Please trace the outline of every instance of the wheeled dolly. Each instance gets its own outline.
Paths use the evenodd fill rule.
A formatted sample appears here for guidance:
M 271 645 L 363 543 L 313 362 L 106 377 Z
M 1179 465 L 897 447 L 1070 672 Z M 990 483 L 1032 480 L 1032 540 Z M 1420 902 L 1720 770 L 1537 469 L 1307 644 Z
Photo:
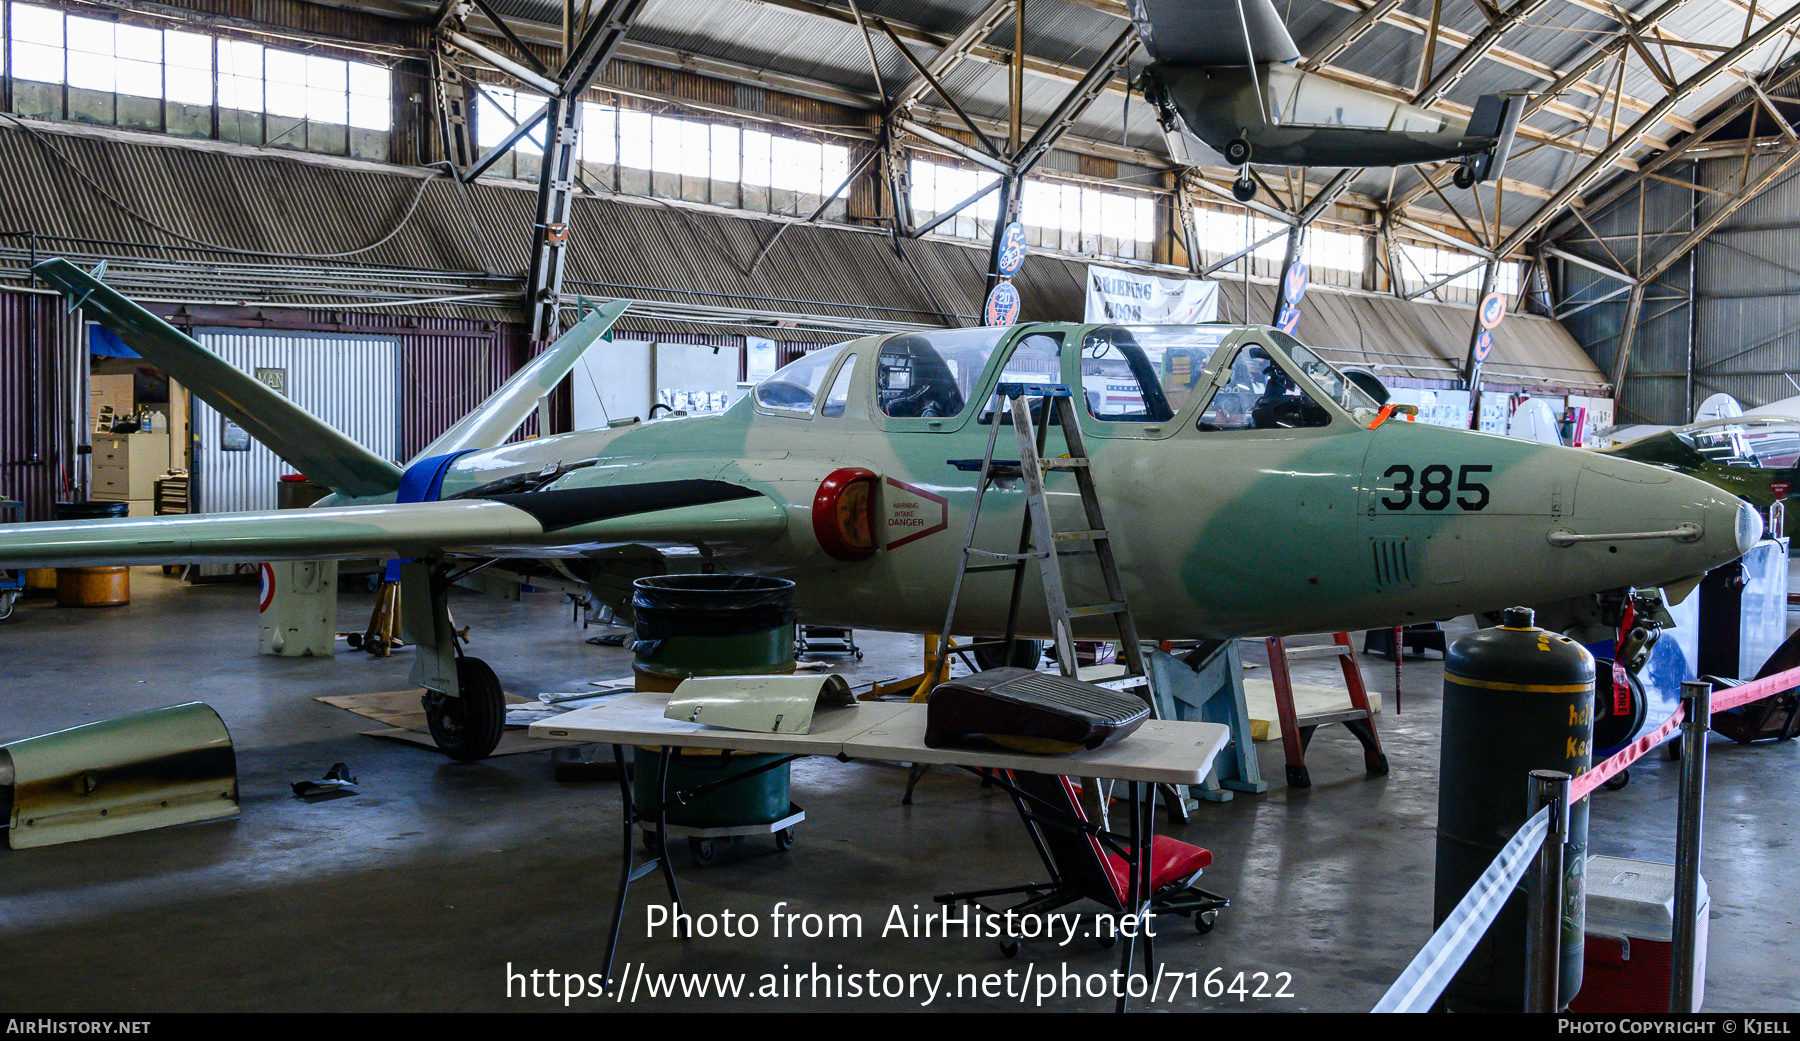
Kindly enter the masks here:
M 791 849 L 795 839 L 795 827 L 806 819 L 805 810 L 790 802 L 788 815 L 768 823 L 726 827 L 701 828 L 670 824 L 665 825 L 666 834 L 671 838 L 687 838 L 694 865 L 704 867 L 715 859 L 719 841 L 758 835 L 774 835 L 776 849 L 784 851 Z M 655 856 L 660 854 L 654 821 L 640 821 L 639 825 L 642 832 L 646 849 Z
M 802 625 L 796 629 L 796 657 L 807 657 L 823 655 L 839 655 L 861 660 L 864 656 L 863 651 L 856 645 L 853 629 L 844 627 L 814 626 Z

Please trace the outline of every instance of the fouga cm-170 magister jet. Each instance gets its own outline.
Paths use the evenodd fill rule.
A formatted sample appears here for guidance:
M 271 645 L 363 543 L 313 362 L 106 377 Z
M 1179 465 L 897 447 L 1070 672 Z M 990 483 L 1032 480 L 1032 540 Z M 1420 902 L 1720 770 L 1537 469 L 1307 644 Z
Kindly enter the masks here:
M 33 270 L 142 354 L 334 494 L 307 510 L 0 526 L 0 567 L 383 557 L 402 559 L 403 615 L 435 738 L 451 757 L 476 759 L 490 752 L 504 722 L 501 689 L 488 665 L 457 652 L 445 595 L 457 574 L 488 562 L 522 575 L 560 576 L 622 603 L 632 574 L 705 569 L 791 578 L 806 623 L 930 633 L 943 622 L 978 478 L 966 461 L 984 456 L 992 422 L 1012 422 L 994 393 L 1000 381 L 1070 386 L 1123 582 L 1143 639 L 1184 640 L 1299 634 L 1402 624 L 1628 587 L 1682 586 L 1743 553 L 1762 535 L 1757 511 L 1716 487 L 1665 469 L 1587 452 L 1385 418 L 1371 399 L 1294 338 L 1261 325 L 1135 326 L 1047 323 L 873 336 L 811 352 L 773 374 L 723 413 L 664 418 L 502 444 L 619 313 L 618 303 L 589 315 L 404 468 L 375 456 L 68 262 L 53 258 Z M 957 630 L 975 637 L 1005 634 L 1012 583 L 973 574 L 962 591 Z M 995 552 L 1015 550 L 1026 495 L 1016 488 L 989 493 L 977 546 Z M 1078 491 L 1050 483 L 1050 504 L 1059 528 L 1085 528 Z M 1033 573 L 1018 635 L 1052 635 Z M 1085 590 L 1071 568 L 1071 603 L 1104 599 L 1097 574 Z

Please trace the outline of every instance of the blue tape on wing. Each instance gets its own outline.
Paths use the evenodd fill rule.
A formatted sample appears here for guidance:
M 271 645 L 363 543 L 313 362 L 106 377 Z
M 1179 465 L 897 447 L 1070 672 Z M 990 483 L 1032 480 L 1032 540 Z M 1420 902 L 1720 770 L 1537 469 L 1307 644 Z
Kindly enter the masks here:
M 420 460 L 408 467 L 403 474 L 396 495 L 396 503 L 410 503 L 436 501 L 440 495 L 444 478 L 450 465 L 465 452 L 449 453 Z M 384 581 L 399 581 L 399 560 L 390 560 L 384 573 Z
M 450 465 L 465 452 L 455 452 L 419 460 L 408 467 L 402 476 L 395 501 L 402 503 L 434 501 L 439 497 L 444 478 Z

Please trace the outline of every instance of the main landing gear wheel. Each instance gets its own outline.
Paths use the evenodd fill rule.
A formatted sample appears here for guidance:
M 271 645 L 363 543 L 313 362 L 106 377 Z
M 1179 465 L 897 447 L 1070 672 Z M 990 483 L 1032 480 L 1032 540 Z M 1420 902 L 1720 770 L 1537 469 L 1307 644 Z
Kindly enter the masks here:
M 1467 166 L 1459 165 L 1453 174 L 1453 183 L 1457 188 L 1466 190 L 1474 187 L 1475 181 L 1474 172 Z
M 978 646 L 972 651 L 975 661 L 983 670 L 1009 666 L 1028 669 L 1036 669 L 1044 654 L 1046 641 L 1031 639 L 1014 640 L 1009 648 L 996 645 Z
M 441 751 L 449 757 L 459 761 L 477 761 L 490 755 L 499 742 L 505 727 L 504 696 L 499 681 L 490 667 L 482 659 L 463 657 L 457 660 L 459 696 L 453 697 L 430 691 L 423 698 L 431 735 Z
M 1232 194 L 1238 201 L 1248 202 L 1256 198 L 1257 188 L 1255 182 L 1245 175 L 1232 182 Z
M 1233 166 L 1242 166 L 1249 162 L 1251 154 L 1251 145 L 1243 139 L 1239 138 L 1230 140 L 1225 147 L 1225 157 L 1228 163 Z

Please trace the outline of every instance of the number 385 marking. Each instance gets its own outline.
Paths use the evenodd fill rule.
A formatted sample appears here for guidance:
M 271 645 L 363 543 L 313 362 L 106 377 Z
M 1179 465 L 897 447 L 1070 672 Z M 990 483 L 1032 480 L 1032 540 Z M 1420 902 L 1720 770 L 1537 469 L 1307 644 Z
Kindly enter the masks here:
M 1488 486 L 1474 478 L 1492 472 L 1492 465 L 1463 465 L 1454 472 L 1448 464 L 1429 464 L 1417 472 L 1412 466 L 1401 464 L 1392 465 L 1383 475 L 1383 481 L 1393 481 L 1394 485 L 1380 501 L 1390 511 L 1407 510 L 1416 499 L 1419 506 L 1433 512 L 1445 510 L 1454 502 L 1460 509 L 1473 512 L 1484 510 L 1491 500 Z

